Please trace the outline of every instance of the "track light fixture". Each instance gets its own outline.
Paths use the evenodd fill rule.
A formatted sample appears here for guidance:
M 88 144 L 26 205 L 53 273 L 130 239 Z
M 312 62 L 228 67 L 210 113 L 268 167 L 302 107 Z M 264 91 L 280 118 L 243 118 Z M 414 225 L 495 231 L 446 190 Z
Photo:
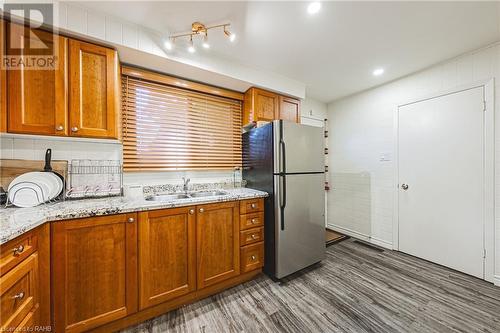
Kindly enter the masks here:
M 208 49 L 210 48 L 208 37 L 208 30 L 213 29 L 222 28 L 224 33 L 232 43 L 235 41 L 236 35 L 229 30 L 230 25 L 229 23 L 211 26 L 206 26 L 199 22 L 193 22 L 191 32 L 188 33 L 176 34 L 169 36 L 168 40 L 164 43 L 165 49 L 169 51 L 174 48 L 175 40 L 177 39 L 186 37 L 189 38 L 188 52 L 193 53 L 196 51 L 195 45 L 194 44 L 193 37 L 199 36 L 202 37 L 202 44 L 203 48 Z

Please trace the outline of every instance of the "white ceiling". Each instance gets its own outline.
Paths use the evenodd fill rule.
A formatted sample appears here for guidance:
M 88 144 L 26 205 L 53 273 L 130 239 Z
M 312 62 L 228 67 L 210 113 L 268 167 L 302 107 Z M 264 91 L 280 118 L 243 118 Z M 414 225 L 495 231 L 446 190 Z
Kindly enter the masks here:
M 308 2 L 281 1 L 277 2 L 186 2 L 143 2 L 129 2 L 101 1 L 80 3 L 85 7 L 98 11 L 168 34 L 189 31 L 191 22 L 200 21 L 208 25 L 229 22 L 238 37 L 236 43 L 229 43 L 219 31 L 210 32 L 209 36 L 212 47 L 209 51 L 199 47 L 195 54 L 189 54 L 178 44 L 175 52 L 177 56 L 190 57 L 199 62 L 225 59 L 256 69 L 270 71 L 306 83 L 307 95 L 325 103 L 401 77 L 460 54 L 500 40 L 500 2 L 323 2 L 321 11 L 313 17 L 306 12 Z M 371 73 L 377 67 L 385 67 L 385 74 L 374 78 Z

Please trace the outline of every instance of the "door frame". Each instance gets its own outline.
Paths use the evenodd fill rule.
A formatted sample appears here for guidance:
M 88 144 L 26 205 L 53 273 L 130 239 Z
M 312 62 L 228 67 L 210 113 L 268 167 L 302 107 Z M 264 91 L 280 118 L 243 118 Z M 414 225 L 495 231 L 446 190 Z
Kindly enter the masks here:
M 500 277 L 494 277 L 495 265 L 495 175 L 495 126 L 494 122 L 495 118 L 494 91 L 494 78 L 471 84 L 457 87 L 416 99 L 413 99 L 406 103 L 399 104 L 395 107 L 394 112 L 393 140 L 394 144 L 393 150 L 394 162 L 393 187 L 393 249 L 399 251 L 399 158 L 398 154 L 399 148 L 399 109 L 404 106 L 457 93 L 476 88 L 483 88 L 485 104 L 484 125 L 483 129 L 484 155 L 484 177 L 483 181 L 484 185 L 483 222 L 483 237 L 485 250 L 484 269 L 484 280 L 491 282 L 497 280 L 500 284 Z

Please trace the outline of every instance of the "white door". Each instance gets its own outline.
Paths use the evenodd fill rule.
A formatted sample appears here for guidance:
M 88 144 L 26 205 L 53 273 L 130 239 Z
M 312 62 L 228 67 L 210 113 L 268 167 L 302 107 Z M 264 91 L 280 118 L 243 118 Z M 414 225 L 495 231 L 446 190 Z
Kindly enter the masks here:
M 484 219 L 483 215 L 484 191 L 484 104 L 484 87 L 479 87 L 399 107 L 398 145 L 399 173 L 399 250 L 404 252 L 463 272 L 484 279 Z

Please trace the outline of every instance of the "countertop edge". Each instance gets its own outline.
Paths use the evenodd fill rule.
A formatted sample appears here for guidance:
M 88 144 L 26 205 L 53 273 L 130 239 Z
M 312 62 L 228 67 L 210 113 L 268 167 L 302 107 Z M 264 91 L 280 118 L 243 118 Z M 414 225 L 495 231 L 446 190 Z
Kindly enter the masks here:
M 7 224 L 9 229 L 0 232 L 0 246 L 46 223 L 76 219 L 100 216 L 131 213 L 190 206 L 195 205 L 218 203 L 268 197 L 268 193 L 251 189 L 238 189 L 238 191 L 228 191 L 231 193 L 224 196 L 212 198 L 193 198 L 186 200 L 178 200 L 166 202 L 150 202 L 143 199 L 127 199 L 123 197 L 115 198 L 110 198 L 106 204 L 106 199 L 95 199 L 68 201 L 54 205 L 40 206 L 28 210 L 21 208 L 10 208 L 16 211 L 11 214 L 4 216 L 0 213 L 2 229 Z M 76 206 L 79 202 L 88 206 L 75 211 L 70 209 L 72 206 Z M 20 219 L 27 221 L 17 225 L 12 221 L 16 219 L 16 215 Z M 64 207 L 64 203 L 71 207 L 68 208 Z

